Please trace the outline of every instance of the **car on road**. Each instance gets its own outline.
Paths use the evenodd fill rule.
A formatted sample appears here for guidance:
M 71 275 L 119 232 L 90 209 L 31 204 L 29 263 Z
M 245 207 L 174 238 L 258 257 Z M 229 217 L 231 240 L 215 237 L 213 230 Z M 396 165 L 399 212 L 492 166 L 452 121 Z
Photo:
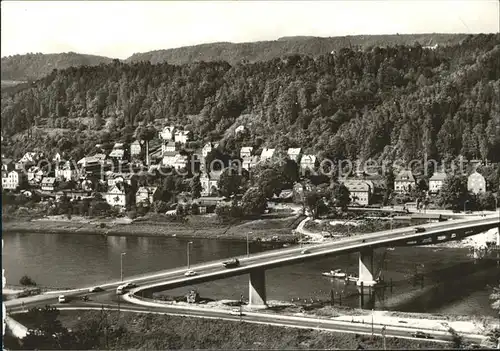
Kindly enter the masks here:
M 310 253 L 310 249 L 303 249 L 301 252 L 301 254 L 306 254 Z
M 244 315 L 240 309 L 238 308 L 234 308 L 236 309 L 232 309 L 230 312 L 231 315 L 235 315 L 242 316 Z
M 366 241 L 366 239 L 364 239 L 363 238 L 362 243 L 365 243 Z
M 101 292 L 105 290 L 104 289 L 98 286 L 94 287 L 89 288 L 88 292 L 91 293 L 97 292 Z
M 240 264 L 239 260 L 236 258 L 234 258 L 231 260 L 223 262 L 223 266 L 226 268 L 235 268 L 239 266 Z
M 61 303 L 67 303 L 68 301 L 67 297 L 64 295 L 59 295 L 58 298 L 58 302 Z
M 421 227 L 415 227 L 414 229 L 415 233 L 418 233 L 425 232 L 425 228 Z
M 130 282 L 126 283 L 122 286 L 126 289 L 131 289 L 137 287 L 138 285 L 134 283 Z
M 420 338 L 431 339 L 433 338 L 430 334 L 422 332 L 423 331 L 418 331 L 412 334 L 412 336 L 416 338 Z
M 192 270 L 189 270 L 187 271 L 183 274 L 187 277 L 189 277 L 197 275 L 197 273 L 196 272 Z

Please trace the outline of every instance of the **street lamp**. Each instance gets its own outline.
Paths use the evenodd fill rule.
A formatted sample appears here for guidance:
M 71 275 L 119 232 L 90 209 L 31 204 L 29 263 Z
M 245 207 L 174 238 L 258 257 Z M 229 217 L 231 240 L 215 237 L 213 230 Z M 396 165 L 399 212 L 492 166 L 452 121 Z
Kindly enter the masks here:
M 120 256 L 120 269 L 121 277 L 121 281 L 123 281 L 123 256 L 127 254 L 124 252 L 122 252 Z
M 252 232 L 247 232 L 246 235 L 246 241 L 247 255 L 247 259 L 249 256 L 249 234 L 252 234 Z
M 187 244 L 187 269 L 191 268 L 190 267 L 190 245 L 194 244 L 192 243 L 194 242 L 190 241 Z

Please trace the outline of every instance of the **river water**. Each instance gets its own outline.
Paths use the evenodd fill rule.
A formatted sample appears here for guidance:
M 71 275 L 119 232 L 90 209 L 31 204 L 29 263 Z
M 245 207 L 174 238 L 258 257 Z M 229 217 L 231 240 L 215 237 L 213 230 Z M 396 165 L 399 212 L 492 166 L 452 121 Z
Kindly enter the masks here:
M 131 237 L 59 234 L 21 234 L 7 233 L 3 235 L 4 245 L 2 263 L 8 284 L 18 285 L 21 277 L 26 274 L 41 286 L 67 288 L 82 287 L 120 278 L 120 254 L 124 251 L 123 264 L 124 277 L 182 266 L 187 262 L 187 242 L 192 241 L 190 256 L 191 264 L 246 254 L 246 242 L 202 239 L 189 239 L 166 237 Z M 382 269 L 382 275 L 387 283 L 392 281 L 393 287 L 378 291 L 375 297 L 375 309 L 397 310 L 411 312 L 428 312 L 467 315 L 484 315 L 495 316 L 488 298 L 492 287 L 500 281 L 500 270 L 492 260 L 476 263 L 469 257 L 467 249 L 440 249 L 424 247 L 402 247 L 391 251 L 383 249 L 376 250 L 374 266 Z M 334 303 L 359 307 L 359 300 L 356 287 L 337 280 L 322 277 L 321 273 L 338 267 L 349 273 L 358 273 L 358 254 L 349 254 L 270 270 L 266 271 L 267 295 L 269 300 L 285 301 L 318 299 L 330 302 L 333 294 Z M 248 276 L 237 277 L 201 284 L 195 287 L 203 297 L 218 299 L 239 299 L 240 295 L 248 296 Z M 251 243 L 251 252 L 259 252 L 273 248 Z M 424 274 L 424 281 L 416 282 L 412 279 L 417 269 Z M 169 294 L 176 295 L 184 294 L 189 288 L 172 290 Z

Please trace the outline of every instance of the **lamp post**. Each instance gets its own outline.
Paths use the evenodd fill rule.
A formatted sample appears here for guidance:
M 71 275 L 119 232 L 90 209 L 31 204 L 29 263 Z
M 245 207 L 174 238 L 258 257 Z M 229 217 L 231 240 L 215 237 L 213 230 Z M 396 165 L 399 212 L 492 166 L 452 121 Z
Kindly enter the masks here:
M 249 256 L 249 234 L 252 234 L 252 232 L 247 232 L 246 235 L 246 243 L 247 255 L 247 259 Z
M 120 256 L 120 272 L 121 280 L 123 283 L 123 256 L 127 254 L 124 252 L 122 252 Z
M 188 271 L 190 267 L 190 245 L 194 244 L 192 243 L 194 242 L 190 241 L 187 244 L 187 267 Z
M 393 218 L 391 215 L 390 222 L 390 229 L 392 232 L 393 228 Z
M 466 200 L 464 203 L 464 215 L 466 212 L 466 206 L 469 201 L 470 200 Z
M 383 326 L 382 330 L 381 330 L 383 338 L 383 347 L 385 351 L 386 349 L 386 326 Z
M 371 321 L 371 332 L 373 338 L 374 335 L 374 326 L 373 315 L 374 311 L 372 308 Z

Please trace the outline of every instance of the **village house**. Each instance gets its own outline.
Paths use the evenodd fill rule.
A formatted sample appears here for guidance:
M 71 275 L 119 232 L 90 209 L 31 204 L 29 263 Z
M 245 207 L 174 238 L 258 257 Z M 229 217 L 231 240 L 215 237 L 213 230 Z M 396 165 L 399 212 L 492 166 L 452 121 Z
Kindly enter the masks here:
M 262 151 L 260 159 L 262 162 L 273 157 L 275 150 L 274 148 L 264 148 Z
M 373 192 L 373 188 L 371 187 L 369 182 L 363 180 L 353 179 L 347 179 L 342 182 L 344 186 L 348 189 L 350 193 L 351 203 L 366 206 L 370 204 L 371 196 Z
M 23 155 L 23 156 L 19 161 L 22 163 L 26 164 L 27 163 L 36 163 L 39 157 L 39 154 L 35 152 L 28 152 Z
M 201 151 L 202 157 L 204 158 L 212 151 L 213 147 L 212 143 L 210 142 L 209 142 L 205 144 Z
M 290 160 L 292 160 L 298 163 L 300 156 L 301 152 L 301 148 L 289 148 L 287 152 L 287 154 Z
M 235 134 L 237 134 L 245 131 L 245 127 L 242 125 L 238 126 L 235 130 Z
M 309 169 L 311 170 L 315 168 L 317 159 L 315 155 L 303 155 L 301 158 L 300 162 L 300 166 L 301 170 L 305 171 L 305 170 Z
M 408 193 L 412 190 L 415 185 L 415 179 L 411 171 L 409 170 L 403 170 L 396 175 L 394 182 L 394 189 L 396 193 Z
M 136 195 L 136 204 L 139 204 L 146 201 L 147 200 L 151 205 L 154 201 L 155 197 L 159 192 L 157 187 L 141 187 L 137 190 Z
M 25 173 L 14 170 L 13 170 L 9 172 L 2 171 L 2 188 L 4 189 L 15 190 L 19 187 L 23 185 L 23 181 L 26 179 Z
M 77 179 L 78 175 L 78 171 L 77 167 L 74 163 L 70 161 L 66 161 L 61 165 L 56 163 L 55 176 L 57 179 L 66 181 L 73 180 Z
M 62 161 L 62 157 L 60 153 L 56 153 L 53 158 L 52 161 L 58 163 Z
M 169 142 L 165 144 L 162 144 L 162 154 L 169 152 L 175 152 L 176 150 L 176 144 L 173 142 Z
M 100 153 L 89 157 L 85 157 L 81 159 L 77 162 L 78 165 L 85 168 L 96 166 L 100 166 L 106 158 L 106 154 L 100 154 Z
M 116 173 L 108 172 L 107 175 L 107 180 L 108 188 L 110 189 L 116 185 L 120 183 L 124 183 L 130 185 L 132 185 L 133 179 L 135 175 L 132 173 Z
M 174 137 L 175 127 L 173 126 L 167 126 L 163 128 L 163 130 L 159 133 L 159 137 L 164 140 L 167 141 L 171 141 Z
M 54 177 L 44 177 L 41 182 L 41 190 L 44 191 L 48 192 L 52 192 L 55 190 L 56 186 L 56 178 Z
M 433 175 L 429 180 L 429 192 L 434 194 L 438 193 L 441 189 L 447 177 L 446 173 L 442 172 L 437 172 L 433 174 Z
M 10 172 L 10 171 L 14 170 L 15 166 L 15 165 L 12 159 L 8 158 L 2 158 L 2 168 L 1 170 L 6 172 Z
M 252 155 L 253 147 L 251 146 L 247 146 L 245 147 L 241 147 L 240 152 L 240 158 L 244 159 L 246 158 L 250 158 Z
M 206 197 L 201 197 L 195 201 L 199 204 L 200 215 L 201 214 L 214 212 L 215 209 L 217 205 L 225 201 L 225 197 L 209 196 L 204 196 Z
M 222 171 L 213 171 L 209 173 L 203 173 L 200 177 L 200 181 L 202 188 L 201 195 L 204 196 L 210 196 L 216 194 L 217 194 L 218 188 L 218 183 L 220 179 L 220 175 L 222 174 Z
M 125 150 L 120 148 L 116 148 L 111 151 L 109 155 L 109 158 L 119 161 L 121 161 L 125 159 Z
M 140 141 L 136 140 L 130 146 L 130 154 L 133 158 L 134 157 L 140 156 L 142 150 Z
M 256 166 L 258 163 L 260 159 L 259 156 L 251 156 L 243 158 L 242 168 L 246 169 L 247 171 Z
M 177 170 L 185 169 L 188 164 L 188 156 L 177 153 L 173 164 L 173 168 Z
M 105 199 L 107 203 L 111 206 L 125 207 L 127 204 L 127 198 L 126 193 L 124 188 L 114 185 L 105 195 Z
M 485 178 L 481 174 L 476 171 L 473 172 L 473 173 L 469 175 L 467 181 L 467 185 L 468 191 L 474 194 L 478 194 L 483 193 L 486 191 L 486 182 Z
M 176 131 L 174 134 L 175 143 L 186 144 L 190 137 L 190 131 L 182 130 L 180 131 Z
M 167 151 L 163 153 L 162 164 L 163 165 L 167 167 L 174 167 L 175 161 L 176 163 L 176 158 L 177 152 L 173 151 Z
M 32 185 L 40 183 L 45 174 L 44 173 L 40 168 L 36 166 L 33 166 L 29 168 L 27 174 L 27 179 L 29 184 Z
M 64 191 L 59 191 L 55 193 L 55 197 L 56 201 L 59 201 L 64 195 L 70 201 L 77 201 L 85 199 L 89 199 L 92 198 L 91 193 L 92 192 L 81 190 L 62 190 Z

